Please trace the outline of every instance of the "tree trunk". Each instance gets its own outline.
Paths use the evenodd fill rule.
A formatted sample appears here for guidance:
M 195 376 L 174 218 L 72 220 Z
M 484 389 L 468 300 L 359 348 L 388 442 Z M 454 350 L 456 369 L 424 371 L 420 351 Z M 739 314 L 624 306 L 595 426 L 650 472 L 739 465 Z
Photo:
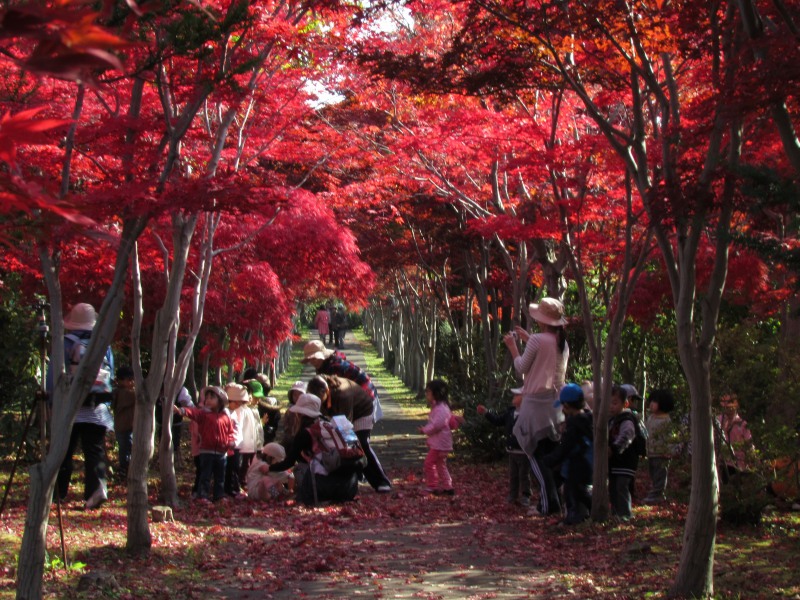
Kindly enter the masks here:
M 718 481 L 714 450 L 710 387 L 702 372 L 687 375 L 692 398 L 691 419 L 692 458 L 691 463 L 692 473 L 690 499 L 678 572 L 670 592 L 670 596 L 701 598 L 711 597 L 713 593 L 713 571 L 715 551 L 716 523 L 718 512 Z
M 175 456 L 179 449 L 173 448 L 172 425 L 172 408 L 175 402 L 169 401 L 165 397 L 163 403 L 163 414 L 161 431 L 161 435 L 159 443 L 159 470 L 161 477 L 161 489 L 160 494 L 162 502 L 169 506 L 174 507 L 178 505 L 177 481 L 175 471 Z
M 42 265 L 52 306 L 51 321 L 53 336 L 51 356 L 54 378 L 51 446 L 44 460 L 31 469 L 31 485 L 25 526 L 19 557 L 17 577 L 17 598 L 37 599 L 42 597 L 42 580 L 45 557 L 47 525 L 57 473 L 66 453 L 74 419 L 83 400 L 88 393 L 97 370 L 113 337 L 124 298 L 124 282 L 131 250 L 147 221 L 144 217 L 124 221 L 114 267 L 114 277 L 102 305 L 87 351 L 71 385 L 67 388 L 66 379 L 62 376 L 64 367 L 63 333 L 60 286 L 56 269 L 50 255 L 43 249 L 41 253 Z
M 42 582 L 44 570 L 44 560 L 46 553 L 46 535 L 56 478 L 60 464 L 51 455 L 49 459 L 35 465 L 30 470 L 30 487 L 24 534 L 19 554 L 16 600 L 38 600 L 42 598 Z
M 137 403 L 135 415 L 133 436 L 137 443 L 133 445 L 127 483 L 128 487 L 127 498 L 127 535 L 126 548 L 129 553 L 142 556 L 148 554 L 152 544 L 152 539 L 149 528 L 149 505 L 147 479 L 147 474 L 153 454 L 154 444 L 155 401 L 150 402 L 145 391 L 137 390 Z

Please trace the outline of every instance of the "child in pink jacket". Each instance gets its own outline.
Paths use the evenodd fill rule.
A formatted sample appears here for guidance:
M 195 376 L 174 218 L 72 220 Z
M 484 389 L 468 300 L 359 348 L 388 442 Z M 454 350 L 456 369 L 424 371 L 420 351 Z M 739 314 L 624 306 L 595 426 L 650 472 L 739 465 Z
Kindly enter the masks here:
M 429 450 L 424 463 L 424 473 L 426 485 L 425 491 L 437 495 L 455 495 L 452 480 L 446 464 L 448 455 L 453 450 L 453 443 L 450 423 L 452 414 L 449 403 L 447 385 L 444 381 L 436 379 L 430 381 L 425 388 L 426 399 L 431 408 L 427 424 L 418 430 L 427 436 L 427 443 Z

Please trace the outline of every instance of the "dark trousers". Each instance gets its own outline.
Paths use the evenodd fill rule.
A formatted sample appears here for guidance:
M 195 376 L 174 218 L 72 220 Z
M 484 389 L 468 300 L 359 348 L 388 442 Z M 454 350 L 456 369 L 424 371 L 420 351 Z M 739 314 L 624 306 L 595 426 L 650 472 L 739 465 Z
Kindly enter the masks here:
M 514 501 L 520 497 L 530 498 L 531 494 L 531 465 L 526 455 L 520 451 L 516 453 L 509 453 L 509 500 Z
M 554 450 L 559 443 L 549 439 L 544 439 L 538 442 L 536 449 L 530 461 L 533 473 L 539 483 L 540 491 L 539 509 L 544 514 L 559 514 L 561 510 L 560 502 L 558 494 L 558 488 L 560 484 L 560 477 L 557 477 L 553 470 L 544 464 L 543 458 Z
M 565 523 L 570 524 L 575 524 L 583 522 L 589 517 L 591 510 L 591 486 L 587 484 L 582 478 L 573 478 L 567 477 L 564 483 L 564 496 L 567 512 Z
M 371 430 L 360 430 L 355 432 L 367 458 L 367 465 L 364 469 L 363 474 L 370 485 L 375 489 L 381 486 L 391 486 L 391 482 L 385 473 L 373 449 L 371 448 L 370 441 Z
M 242 482 L 246 482 L 247 478 L 247 473 L 255 455 L 255 453 L 240 453 L 239 481 L 240 487 L 241 487 Z
M 326 475 L 313 474 L 309 468 L 299 485 L 297 497 L 300 502 L 310 506 L 315 504 L 314 495 L 315 487 L 317 502 L 332 502 L 336 503 L 350 501 L 356 497 L 358 489 L 358 473 L 353 471 L 349 473 Z
M 239 477 L 239 472 L 241 464 L 241 456 L 239 450 L 234 450 L 232 454 L 227 457 L 225 472 L 225 477 L 224 492 L 230 495 L 235 495 L 241 492 L 241 487 Z
M 626 519 L 630 518 L 632 513 L 632 504 L 630 488 L 633 481 L 632 477 L 628 476 L 611 474 L 609 477 L 609 492 L 612 514 Z
M 668 477 L 668 470 L 670 462 L 670 457 L 648 457 L 648 466 L 651 483 L 651 487 L 644 502 L 657 502 L 665 499 L 665 493 Z
M 101 486 L 106 484 L 106 473 L 107 461 L 105 447 L 105 440 L 106 428 L 100 425 L 88 423 L 74 423 L 71 434 L 67 452 L 59 470 L 57 481 L 57 490 L 62 500 L 66 498 L 73 470 L 73 457 L 79 440 L 84 457 L 85 478 L 84 499 L 86 500 Z
M 213 481 L 213 500 L 220 500 L 224 495 L 224 483 L 226 468 L 226 454 L 202 453 L 199 455 L 200 461 L 200 473 L 198 495 L 201 498 L 209 499 L 212 489 L 212 479 Z
M 115 434 L 118 445 L 119 455 L 119 476 L 126 479 L 131 459 L 133 431 L 116 431 Z

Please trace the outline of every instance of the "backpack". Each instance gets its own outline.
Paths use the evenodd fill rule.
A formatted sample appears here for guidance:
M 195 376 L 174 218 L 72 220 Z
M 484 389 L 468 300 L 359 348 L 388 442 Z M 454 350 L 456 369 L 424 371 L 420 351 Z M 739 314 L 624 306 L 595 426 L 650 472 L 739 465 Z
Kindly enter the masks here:
M 644 423 L 638 414 L 632 411 L 631 412 L 636 432 L 634 439 L 631 444 L 639 457 L 647 457 L 647 448 L 648 432 Z
M 84 404 L 86 406 L 95 406 L 98 402 L 97 395 L 103 395 L 103 398 L 98 401 L 103 402 L 110 399 L 112 388 L 111 382 L 112 378 L 112 369 L 108 359 L 108 353 L 106 353 L 89 392 L 87 400 Z M 89 342 L 89 338 L 80 338 L 72 334 L 67 334 L 65 338 L 71 340 L 73 344 L 70 350 L 68 358 L 68 376 L 71 381 L 76 374 L 80 363 L 85 353 Z
M 312 448 L 315 459 L 329 475 L 338 472 L 349 472 L 363 470 L 367 463 L 365 454 L 355 434 L 351 429 L 345 432 L 330 421 L 320 419 L 308 428 L 313 444 Z

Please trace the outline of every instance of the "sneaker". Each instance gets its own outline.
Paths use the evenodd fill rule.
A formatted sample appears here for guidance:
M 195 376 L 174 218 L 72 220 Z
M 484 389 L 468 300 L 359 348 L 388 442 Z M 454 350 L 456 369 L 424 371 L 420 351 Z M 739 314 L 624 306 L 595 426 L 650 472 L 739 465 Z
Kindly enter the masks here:
M 444 489 L 438 490 L 438 494 L 441 495 L 449 496 L 453 496 L 455 495 L 455 491 L 452 487 L 448 489 Z
M 107 489 L 105 483 L 101 482 L 99 487 L 95 491 L 89 498 L 86 502 L 85 509 L 93 509 L 98 507 L 102 505 L 108 498 L 107 493 Z
M 376 488 L 376 492 L 379 493 L 389 493 L 392 491 L 392 487 L 389 485 L 381 485 Z
M 519 499 L 519 504 L 523 507 L 530 507 L 531 502 L 529 497 L 524 497 L 523 495 L 523 497 Z

